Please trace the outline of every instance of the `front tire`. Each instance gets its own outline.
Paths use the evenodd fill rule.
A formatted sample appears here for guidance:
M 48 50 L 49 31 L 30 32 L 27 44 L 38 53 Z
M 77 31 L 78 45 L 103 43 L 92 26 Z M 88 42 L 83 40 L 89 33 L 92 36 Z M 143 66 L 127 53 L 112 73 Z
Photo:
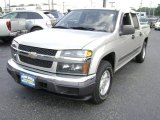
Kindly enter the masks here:
M 97 71 L 96 81 L 96 85 L 93 95 L 92 94 L 92 99 L 93 103 L 98 104 L 104 101 L 107 97 L 109 93 L 111 87 L 113 74 L 112 65 L 111 66 L 110 62 L 106 61 L 102 61 L 100 64 L 100 65 Z
M 144 41 L 142 49 L 140 53 L 140 55 L 139 53 L 136 57 L 136 62 L 139 63 L 143 63 L 145 59 L 146 55 L 146 51 L 147 43 L 145 42 Z

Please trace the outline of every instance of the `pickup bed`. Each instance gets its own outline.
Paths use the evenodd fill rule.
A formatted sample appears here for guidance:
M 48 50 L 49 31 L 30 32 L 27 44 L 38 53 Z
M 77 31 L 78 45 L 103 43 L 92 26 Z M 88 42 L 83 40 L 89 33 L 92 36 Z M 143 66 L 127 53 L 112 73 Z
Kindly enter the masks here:
M 26 23 L 24 19 L 15 19 L 17 20 L 13 19 L 0 19 L 0 38 L 13 37 L 15 37 L 21 34 L 23 34 L 27 32 L 26 29 Z M 5 40 L 7 39 L 2 39 Z
M 15 38 L 11 46 L 12 50 L 12 58 L 8 62 L 7 68 L 9 72 L 16 82 L 22 85 L 31 87 L 37 89 L 42 89 L 50 91 L 58 94 L 80 99 L 85 100 L 92 99 L 94 103 L 98 104 L 105 100 L 109 93 L 114 73 L 134 58 L 137 63 L 143 63 L 145 59 L 147 46 L 149 37 L 150 27 L 141 27 L 137 17 L 136 13 L 130 10 L 121 10 L 99 9 L 77 9 L 79 10 L 74 10 L 69 13 L 64 17 L 55 25 L 53 29 L 44 30 L 38 31 L 31 33 Z

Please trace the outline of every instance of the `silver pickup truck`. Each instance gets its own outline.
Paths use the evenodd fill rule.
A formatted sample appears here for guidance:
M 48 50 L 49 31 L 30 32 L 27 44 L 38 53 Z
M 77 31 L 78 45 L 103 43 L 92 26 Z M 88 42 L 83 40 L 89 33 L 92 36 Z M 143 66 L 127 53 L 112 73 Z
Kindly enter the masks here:
M 62 95 L 67 96 L 78 99 L 85 100 L 92 99 L 94 103 L 98 104 L 105 100 L 109 93 L 114 73 L 134 58 L 137 63 L 142 63 L 145 59 L 146 54 L 146 50 L 150 29 L 143 31 L 139 23 L 136 13 L 129 10 L 121 10 L 99 9 L 77 9 L 79 10 L 74 10 L 69 13 L 58 22 L 53 29 L 43 30 L 38 31 L 31 33 L 15 38 L 11 45 L 12 57 L 8 62 L 7 68 L 9 72 L 16 82 L 22 85 L 31 87 L 37 89 L 42 89 L 56 93 Z
M 15 37 L 21 34 L 27 33 L 26 26 L 26 21 L 23 19 L 0 19 L 0 37 L 4 42 L 9 40 L 11 40 L 7 38 L 10 38 Z

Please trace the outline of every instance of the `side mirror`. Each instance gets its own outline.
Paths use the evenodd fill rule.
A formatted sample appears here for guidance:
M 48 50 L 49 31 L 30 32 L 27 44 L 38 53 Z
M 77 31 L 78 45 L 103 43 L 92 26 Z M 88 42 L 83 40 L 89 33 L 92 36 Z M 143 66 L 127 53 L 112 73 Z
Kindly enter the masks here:
M 134 34 L 135 32 L 135 28 L 131 25 L 123 25 L 121 28 L 120 35 L 125 35 Z

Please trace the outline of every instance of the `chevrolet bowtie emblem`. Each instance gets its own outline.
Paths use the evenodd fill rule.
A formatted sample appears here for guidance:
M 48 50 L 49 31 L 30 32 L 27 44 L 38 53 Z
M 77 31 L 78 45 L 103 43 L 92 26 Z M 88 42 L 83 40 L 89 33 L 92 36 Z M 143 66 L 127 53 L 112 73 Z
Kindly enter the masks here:
M 35 59 L 38 57 L 36 56 L 38 56 L 36 52 L 30 52 L 28 55 L 28 57 Z

